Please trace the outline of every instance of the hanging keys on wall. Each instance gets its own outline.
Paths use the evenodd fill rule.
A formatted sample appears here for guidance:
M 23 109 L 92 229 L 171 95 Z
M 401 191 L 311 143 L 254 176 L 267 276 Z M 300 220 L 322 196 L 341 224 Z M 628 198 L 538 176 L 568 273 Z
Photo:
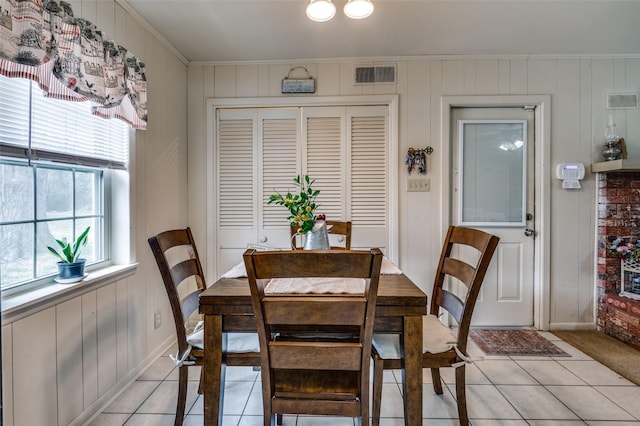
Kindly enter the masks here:
M 423 175 L 427 173 L 427 155 L 429 155 L 433 152 L 433 148 L 431 146 L 427 146 L 427 147 L 423 149 L 419 149 L 409 148 L 406 156 L 405 163 L 407 166 L 408 172 L 410 175 L 415 168 L 419 174 Z

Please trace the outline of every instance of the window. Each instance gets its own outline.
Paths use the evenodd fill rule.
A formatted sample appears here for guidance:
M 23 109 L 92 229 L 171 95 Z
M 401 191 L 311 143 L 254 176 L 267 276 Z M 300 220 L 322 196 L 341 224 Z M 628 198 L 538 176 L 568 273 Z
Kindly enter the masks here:
M 87 266 L 111 261 L 110 248 L 111 175 L 126 170 L 128 158 L 129 126 L 120 120 L 107 120 L 91 115 L 92 103 L 62 101 L 45 98 L 36 83 L 26 80 L 0 76 L 0 286 L 2 290 L 24 289 L 26 285 L 48 280 L 57 273 L 56 260 L 47 250 L 46 246 L 56 246 L 55 239 L 73 239 L 90 225 L 89 242 L 82 256 L 87 259 Z

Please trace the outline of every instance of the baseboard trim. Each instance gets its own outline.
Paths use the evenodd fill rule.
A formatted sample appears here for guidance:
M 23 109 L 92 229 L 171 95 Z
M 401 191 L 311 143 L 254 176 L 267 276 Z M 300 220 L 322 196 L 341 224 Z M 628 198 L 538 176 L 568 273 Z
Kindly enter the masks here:
M 132 383 L 150 366 L 175 343 L 175 336 L 171 336 L 164 341 L 137 366 L 131 370 L 128 374 L 107 391 L 70 423 L 69 426 L 79 426 L 87 424 L 94 420 L 102 412 Z
M 550 323 L 549 327 L 549 331 L 558 330 L 569 330 L 573 331 L 578 330 L 596 330 L 596 325 L 593 323 Z

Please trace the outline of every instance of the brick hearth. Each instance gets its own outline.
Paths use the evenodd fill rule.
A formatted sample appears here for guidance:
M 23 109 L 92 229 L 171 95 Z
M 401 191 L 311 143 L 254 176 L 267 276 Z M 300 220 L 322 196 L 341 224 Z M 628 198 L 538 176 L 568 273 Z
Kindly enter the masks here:
M 597 329 L 635 348 L 640 350 L 640 301 L 619 295 L 622 283 L 620 259 L 611 254 L 608 249 L 616 237 L 626 237 L 626 241 L 635 241 L 640 239 L 640 172 L 609 172 L 598 174 L 598 272 L 597 295 Z

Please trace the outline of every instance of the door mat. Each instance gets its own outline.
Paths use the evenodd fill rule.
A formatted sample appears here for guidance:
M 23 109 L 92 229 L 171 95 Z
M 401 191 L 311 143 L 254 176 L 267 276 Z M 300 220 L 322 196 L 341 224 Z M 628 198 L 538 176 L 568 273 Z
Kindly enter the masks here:
M 637 385 L 640 385 L 640 350 L 635 349 L 619 340 L 598 331 L 578 330 L 572 330 L 566 331 L 554 330 L 553 333 L 564 341 Z
M 471 329 L 469 336 L 486 355 L 530 356 L 571 356 L 565 352 L 550 341 L 543 337 L 533 330 L 505 329 Z

